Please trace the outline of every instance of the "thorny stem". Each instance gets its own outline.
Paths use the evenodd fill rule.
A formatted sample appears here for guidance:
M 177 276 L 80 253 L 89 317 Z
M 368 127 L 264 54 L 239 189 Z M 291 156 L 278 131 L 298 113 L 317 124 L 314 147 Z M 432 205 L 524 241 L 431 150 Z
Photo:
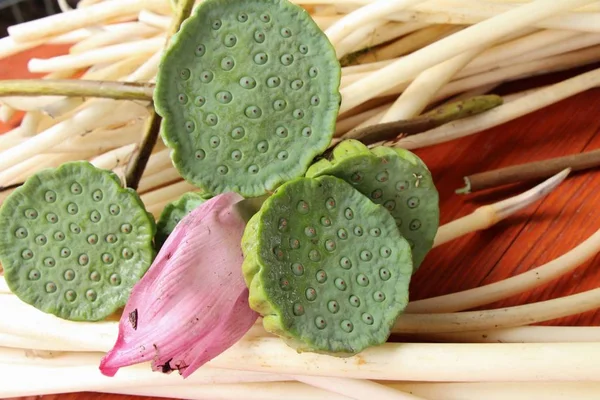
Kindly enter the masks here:
M 496 95 L 483 95 L 464 100 L 443 105 L 429 112 L 414 118 L 369 126 L 364 128 L 349 132 L 344 138 L 353 138 L 359 140 L 367 145 L 388 140 L 398 139 L 426 131 L 456 120 L 482 113 L 500 105 L 504 102 L 501 97 Z
M 0 97 L 11 96 L 55 96 L 88 97 L 108 98 L 118 100 L 152 100 L 154 85 L 149 83 L 141 83 L 64 79 L 16 79 L 14 80 L 0 80 Z

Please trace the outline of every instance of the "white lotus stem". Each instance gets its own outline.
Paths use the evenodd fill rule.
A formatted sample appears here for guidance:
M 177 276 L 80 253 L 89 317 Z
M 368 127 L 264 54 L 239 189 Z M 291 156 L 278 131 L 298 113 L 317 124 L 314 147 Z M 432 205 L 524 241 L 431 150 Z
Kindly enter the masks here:
M 158 187 L 162 186 L 166 184 L 170 184 L 180 180 L 181 176 L 179 172 L 174 168 L 169 168 L 155 174 L 147 176 L 143 176 L 137 189 L 138 193 L 142 194 L 147 192 Z
M 387 21 L 383 20 L 376 20 L 367 23 L 351 33 L 338 43 L 335 47 L 337 57 L 340 58 L 352 52 L 360 49 L 360 44 L 373 34 L 379 28 L 386 24 Z
M 537 0 L 518 7 L 477 24 L 466 28 L 452 35 L 438 41 L 395 62 L 364 79 L 342 90 L 342 96 L 343 100 L 340 112 L 344 112 L 384 92 L 389 88 L 414 77 L 422 71 L 461 53 L 477 47 L 483 47 L 501 38 L 519 30 L 527 27 L 534 23 L 559 13 L 591 3 L 593 0 L 573 0 L 557 2 L 553 0 Z
M 142 10 L 138 16 L 138 20 L 143 23 L 149 26 L 165 30 L 169 29 L 172 19 L 171 17 L 157 14 L 148 10 Z
M 391 107 L 391 103 L 389 103 L 363 112 L 343 119 L 337 122 L 336 126 L 335 137 L 339 137 L 342 136 L 348 132 L 355 129 L 360 125 L 371 119 L 373 117 L 377 115 L 382 115 Z
M 427 24 L 419 23 L 405 23 L 389 22 L 375 29 L 372 33 L 356 46 L 356 50 L 360 50 L 373 47 L 419 30 L 428 26 Z
M 566 98 L 600 85 L 600 69 L 596 69 L 541 89 L 533 93 L 497 107 L 482 114 L 456 121 L 420 134 L 414 135 L 400 140 L 395 146 L 410 149 L 415 149 L 456 139 L 482 131 L 548 106 Z
M 171 151 L 170 149 L 164 149 L 152 154 L 148 162 L 144 171 L 144 175 L 152 175 L 172 166 L 170 155 Z
M 562 171 L 527 191 L 515 196 L 492 204 L 479 207 L 475 211 L 468 215 L 455 220 L 439 227 L 438 231 L 435 238 L 433 247 L 436 247 L 456 239 L 469 233 L 489 228 L 498 222 L 523 209 L 545 197 L 560 185 L 566 178 L 571 170 L 566 169 Z
M 453 332 L 483 330 L 514 327 L 538 323 L 590 311 L 600 307 L 600 288 L 572 295 L 550 300 L 518 306 L 489 310 L 454 313 L 426 314 L 404 314 L 399 317 L 394 326 L 394 332 L 401 333 Z
M 335 46 L 347 36 L 359 28 L 373 21 L 376 21 L 386 17 L 391 13 L 399 11 L 424 1 L 425 0 L 379 0 L 359 9 L 356 11 L 345 16 L 335 24 L 325 31 L 331 43 Z
M 600 342 L 600 327 L 596 326 L 589 327 L 583 326 L 526 326 L 521 327 L 480 331 L 445 333 L 430 333 L 422 335 L 418 335 L 413 339 L 455 343 L 562 343 L 585 342 Z
M 174 200 L 185 193 L 198 190 L 198 188 L 192 185 L 185 181 L 180 181 L 180 182 L 149 192 L 141 196 L 141 198 L 144 203 L 148 208 L 156 204 L 167 202 Z
M 20 127 L 20 133 L 22 137 L 32 137 L 38 133 L 38 127 L 41 121 L 44 116 L 41 112 L 37 111 L 30 111 L 25 114 L 21 122 Z
M 32 72 L 47 72 L 70 68 L 82 68 L 103 62 L 111 62 L 120 60 L 133 55 L 154 53 L 165 45 L 165 39 L 162 35 L 157 37 L 130 42 L 122 43 L 95 49 L 82 53 L 59 56 L 47 59 L 41 59 L 33 58 L 29 60 L 28 69 Z
M 391 122 L 404 119 L 409 119 L 418 115 L 425 109 L 439 89 L 451 80 L 456 73 L 465 67 L 477 54 L 481 52 L 482 48 L 475 48 L 452 58 L 438 65 L 428 69 L 421 73 L 413 80 L 379 122 L 382 123 Z
M 563 40 L 537 49 L 530 53 L 526 53 L 514 58 L 511 62 L 520 63 L 532 60 L 559 55 L 600 44 L 600 33 L 584 33 Z M 507 60 L 503 63 L 506 64 Z
M 78 54 L 90 51 L 91 50 L 108 46 L 120 43 L 129 42 L 159 34 L 160 30 L 142 23 L 134 22 L 135 23 L 120 24 L 122 25 L 121 29 L 108 31 L 94 35 L 87 39 L 83 40 L 69 48 L 69 54 Z
M 84 8 L 79 8 L 63 13 L 56 14 L 39 19 L 12 26 L 8 28 L 9 35 L 17 42 L 28 42 L 42 39 L 78 29 L 98 24 L 125 16 L 133 16 L 138 14 L 144 8 L 161 10 L 165 10 L 165 2 L 161 0 L 121 0 L 117 2 L 104 2 Z
M 6 123 L 12 118 L 16 111 L 14 108 L 8 105 L 4 102 L 0 104 L 0 122 Z
M 70 139 L 48 150 L 48 152 L 76 153 L 84 151 L 88 152 L 92 152 L 94 156 L 116 148 L 139 142 L 144 126 L 143 121 L 138 119 L 122 127 L 114 129 L 102 129 L 96 130 L 86 135 L 81 135 Z
M 134 152 L 138 147 L 137 143 L 131 143 L 113 150 L 109 151 L 90 160 L 91 164 L 98 168 L 111 170 L 124 165 L 129 161 Z
M 377 70 L 383 67 L 388 65 L 397 60 L 398 59 L 391 59 L 389 60 L 385 60 L 377 61 L 342 67 L 342 77 L 348 77 L 355 74 L 362 74 L 368 72 L 372 72 Z M 363 75 L 363 77 L 367 75 Z
M 122 80 L 130 82 L 137 82 L 152 81 L 156 75 L 160 62 L 162 55 L 162 47 L 161 50 L 157 51 L 150 57 L 135 71 Z

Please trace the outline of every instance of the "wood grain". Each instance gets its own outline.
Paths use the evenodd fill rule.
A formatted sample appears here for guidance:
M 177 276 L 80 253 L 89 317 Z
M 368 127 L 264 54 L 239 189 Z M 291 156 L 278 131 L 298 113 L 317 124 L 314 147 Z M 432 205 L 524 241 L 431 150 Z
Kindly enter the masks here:
M 494 282 L 530 269 L 557 257 L 572 248 L 600 228 L 600 174 L 596 169 L 573 175 L 547 198 L 492 228 L 483 232 L 471 234 L 432 251 L 427 258 L 411 283 L 411 299 L 420 299 L 475 287 L 479 285 Z M 514 186 L 467 196 L 454 195 L 454 189 L 462 186 L 462 177 L 469 174 L 510 165 L 600 148 L 600 89 L 595 89 L 566 100 L 540 111 L 487 131 L 452 142 L 416 151 L 431 169 L 440 194 L 441 204 L 441 222 L 445 223 L 471 212 L 480 205 L 499 200 L 530 187 L 531 184 Z M 597 257 L 567 276 L 536 290 L 492 305 L 496 307 L 528 303 L 575 293 L 597 287 L 600 283 L 600 270 Z M 0 62 L 0 79 L 29 77 L 25 70 L 26 61 L 33 53 L 37 56 L 61 53 L 61 48 L 42 48 Z M 43 396 L 42 400 L 134 400 L 133 396 L 120 396 L 104 394 L 81 393 L 73 394 Z M 600 325 L 600 311 L 592 311 L 581 315 L 548 322 L 548 324 L 573 325 Z M 532 81 L 512 83 L 501 90 L 507 91 L 526 88 L 532 85 Z M 563 78 L 569 74 L 561 74 L 543 78 L 543 83 Z

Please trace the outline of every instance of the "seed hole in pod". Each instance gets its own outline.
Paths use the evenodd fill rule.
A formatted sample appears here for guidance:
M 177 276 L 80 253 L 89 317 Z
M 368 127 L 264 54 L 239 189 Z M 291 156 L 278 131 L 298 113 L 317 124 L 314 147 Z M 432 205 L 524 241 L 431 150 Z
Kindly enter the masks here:
M 306 289 L 305 294 L 306 298 L 310 301 L 314 301 L 317 297 L 317 293 L 315 289 L 311 287 L 310 287 Z
M 303 305 L 299 303 L 295 303 L 293 306 L 293 312 L 295 316 L 299 316 L 304 315 L 305 311 L 304 307 Z
M 182 80 L 187 80 L 190 78 L 191 74 L 190 70 L 186 68 L 180 71 L 180 75 L 179 75 Z
M 273 88 L 277 87 L 281 84 L 281 80 L 279 77 L 273 76 L 274 77 L 269 77 L 267 80 L 267 85 L 269 88 Z
M 68 258 L 71 254 L 71 250 L 68 248 L 65 247 L 60 250 L 60 256 L 63 258 Z
M 304 273 L 304 267 L 302 264 L 298 263 L 293 263 L 291 267 L 292 271 L 293 274 L 297 276 L 302 276 Z
M 99 282 L 101 279 L 101 274 L 97 271 L 92 271 L 89 277 L 91 281 L 95 282 Z
M 420 229 L 421 225 L 421 224 L 420 220 L 417 219 L 410 221 L 409 228 L 412 232 L 413 231 Z
M 363 228 L 359 226 L 356 226 L 353 231 L 356 236 L 362 236 L 364 232 L 363 233 Z
M 230 71 L 234 68 L 235 64 L 235 60 L 231 57 L 229 56 L 225 56 L 221 61 L 221 68 L 225 71 Z
M 392 252 L 390 248 L 386 246 L 383 246 L 380 250 L 380 255 L 385 258 L 391 257 L 390 256 Z
M 102 201 L 103 197 L 103 193 L 102 190 L 98 189 L 92 193 L 92 198 L 95 202 L 99 202 Z
M 258 52 L 260 53 L 255 54 L 254 59 L 255 64 L 259 65 L 263 65 L 267 63 L 268 59 L 268 55 L 267 54 L 263 52 Z
M 334 210 L 336 206 L 336 203 L 334 199 L 332 198 L 328 198 L 325 203 L 326 208 L 331 211 L 332 210 Z
M 280 280 L 280 288 L 285 291 L 292 289 L 290 283 L 288 279 L 284 277 L 283 276 Z
M 177 97 L 179 103 L 182 104 L 187 104 L 188 100 L 188 96 L 186 94 L 182 93 L 179 93 Z
M 292 36 L 292 33 L 290 29 L 288 28 L 282 28 L 280 31 L 281 36 L 285 38 L 288 38 Z
M 57 197 L 57 196 L 55 192 L 51 190 L 45 192 L 45 201 L 49 203 L 53 203 L 56 201 Z
M 68 269 L 64 272 L 63 277 L 66 281 L 71 281 L 75 279 L 75 273 L 72 269 Z
M 309 259 L 314 262 L 317 262 L 321 260 L 321 255 L 319 251 L 317 250 L 311 250 L 309 253 Z
M 15 237 L 22 239 L 26 238 L 28 236 L 28 232 L 26 228 L 22 227 L 20 227 L 16 229 L 14 233 Z
M 70 189 L 71 193 L 77 195 L 81 194 L 83 190 L 81 185 L 77 182 L 73 182 L 75 183 L 72 183 Z
M 250 106 L 245 109 L 245 116 L 251 119 L 256 119 L 261 117 L 262 115 L 262 110 L 257 106 Z
M 380 291 L 376 291 L 373 295 L 373 299 L 378 302 L 381 302 L 385 300 L 385 295 L 384 293 Z
M 353 330 L 353 324 L 348 320 L 343 320 L 340 325 L 342 330 L 348 333 L 352 332 Z
M 379 270 L 379 272 L 380 278 L 385 281 L 389 280 L 391 276 L 391 274 L 389 270 L 386 268 L 384 267 Z
M 65 238 L 65 234 L 63 232 L 59 231 L 58 231 L 54 233 L 54 239 L 58 241 L 63 241 Z
M 242 153 L 239 149 L 235 149 L 237 150 L 232 151 L 231 156 L 231 158 L 235 161 L 240 161 L 242 158 Z
M 242 127 L 240 127 L 238 126 L 231 131 L 231 136 L 234 140 L 238 140 L 243 138 L 245 135 L 245 129 Z
M 383 193 L 381 189 L 375 189 L 371 194 L 371 198 L 376 199 L 378 199 L 382 197 L 383 195 Z
M 342 291 L 346 290 L 347 286 L 347 284 L 345 280 L 339 277 L 335 279 L 334 283 L 336 288 Z
M 35 239 L 36 244 L 40 245 L 38 246 L 42 246 L 46 245 L 47 241 L 47 239 L 45 235 L 41 234 L 39 235 L 37 235 Z
M 28 276 L 28 279 L 32 281 L 36 281 L 40 279 L 41 278 L 41 274 L 39 270 L 35 269 L 33 269 L 29 272 Z
M 108 243 L 113 244 L 117 242 L 117 236 L 113 234 L 108 234 L 107 236 L 106 234 L 105 241 Z
M 301 132 L 302 136 L 307 138 L 312 136 L 312 128 L 310 127 L 304 127 Z
M 353 183 L 357 183 L 362 181 L 363 177 L 363 174 L 360 172 L 356 172 L 351 175 L 351 180 Z
M 344 212 L 344 215 L 347 220 L 350 220 L 354 218 L 354 213 L 352 209 L 350 208 L 346 208 Z
M 101 257 L 102 262 L 105 264 L 111 264 L 114 260 L 113 256 L 109 253 L 103 253 Z
M 221 20 L 218 19 L 213 21 L 211 26 L 213 30 L 217 30 L 221 28 L 222 24 Z
M 327 227 L 331 225 L 331 221 L 329 217 L 324 216 L 320 218 L 321 225 L 322 225 Z
M 204 96 L 196 96 L 194 100 L 194 104 L 199 107 L 203 107 L 206 102 L 206 100 Z
M 320 316 L 317 316 L 315 319 L 315 326 L 319 329 L 321 330 L 326 328 L 327 324 L 324 318 Z
M 310 209 L 309 203 L 303 200 L 300 200 L 297 204 L 297 211 L 301 214 L 305 215 L 309 213 Z M 314 233 L 314 228 L 313 231 Z
M 260 15 L 260 20 L 265 23 L 266 23 L 270 22 L 271 18 L 269 14 L 265 13 Z
M 56 262 L 54 258 L 50 257 L 46 257 L 43 262 L 44 262 L 44 266 L 51 268 L 55 266 L 56 264 Z
M 367 276 L 363 274 L 359 274 L 356 279 L 357 284 L 364 287 L 368 285 L 369 284 L 369 280 Z
M 285 100 L 281 99 L 278 99 L 273 102 L 273 109 L 276 111 L 281 111 L 285 109 L 287 105 L 287 103 Z
M 264 42 L 266 37 L 264 32 L 260 30 L 256 30 L 254 34 L 254 40 L 258 43 L 262 43 Z
M 281 232 L 286 231 L 288 226 L 288 220 L 285 218 L 280 218 L 278 226 L 278 230 Z
M 341 240 L 346 240 L 348 238 L 348 234 L 345 228 L 340 228 L 337 233 L 338 238 L 343 239 Z
M 245 89 L 252 89 L 256 87 L 256 81 L 254 78 L 246 76 L 245 76 L 241 78 L 239 82 L 241 87 Z
M 88 289 L 85 294 L 88 301 L 94 302 L 97 298 L 97 293 L 92 289 Z
M 216 148 L 220 145 L 220 138 L 217 136 L 213 136 L 209 139 L 210 147 L 213 148 L 213 149 Z
M 326 250 L 330 252 L 331 252 L 335 251 L 336 247 L 336 244 L 334 240 L 328 239 L 330 240 L 326 240 L 325 245 Z
M 393 211 L 395 209 L 396 205 L 395 201 L 393 200 L 389 200 L 384 203 L 384 207 L 389 211 Z
M 304 84 L 302 80 L 299 79 L 295 79 L 297 80 L 292 81 L 290 85 L 291 89 L 296 90 L 298 90 L 302 88 Z
M 315 96 L 312 96 L 310 100 L 310 104 L 313 106 L 318 106 L 320 103 L 320 98 L 318 96 L 314 95 Z
M 362 321 L 366 324 L 368 325 L 372 325 L 374 322 L 372 315 L 368 313 L 363 313 L 361 316 Z
M 308 71 L 308 73 L 309 77 L 314 78 L 316 78 L 317 77 L 319 72 L 317 67 L 312 66 Z
M 101 215 L 99 211 L 95 210 L 90 213 L 90 220 L 95 223 L 99 222 L 101 219 Z
M 291 65 L 293 63 L 294 59 L 293 55 L 286 53 L 287 54 L 283 54 L 280 59 L 282 65 L 287 66 Z
M 268 151 L 269 147 L 268 141 L 264 140 L 258 143 L 256 147 L 257 149 L 260 153 L 264 153 Z
M 74 302 L 76 300 L 77 296 L 76 292 L 73 290 L 67 290 L 64 295 L 66 300 L 70 302 Z
M 319 270 L 316 274 L 316 279 L 318 283 L 325 283 L 327 280 L 327 275 L 325 271 L 323 270 Z
M 387 182 L 389 179 L 389 173 L 386 171 L 382 171 L 376 175 L 376 180 L 379 182 Z
M 407 200 L 407 204 L 409 208 L 413 209 L 419 206 L 420 202 L 420 200 L 416 197 L 412 197 Z
M 349 298 L 349 302 L 351 306 L 355 307 L 359 307 L 360 305 L 360 299 L 355 295 L 351 295 Z
M 300 109 L 295 109 L 292 114 L 295 119 L 300 119 L 304 117 L 304 111 Z
M 340 260 L 340 266 L 345 269 L 349 269 L 352 267 L 352 263 L 350 259 L 347 257 L 342 257 Z
M 227 34 L 225 37 L 224 42 L 223 42 L 226 47 L 233 47 L 235 46 L 237 42 L 237 38 L 235 35 L 231 34 Z
M 71 223 L 69 227 L 71 232 L 75 234 L 77 234 L 81 233 L 81 229 L 77 224 L 73 223 Z
M 98 236 L 95 234 L 90 234 L 87 238 L 88 243 L 93 245 L 97 243 L 98 243 Z
M 204 44 L 201 44 L 197 45 L 195 50 L 195 54 L 197 57 L 201 57 L 205 54 L 206 50 L 206 46 Z
M 281 151 L 277 154 L 277 158 L 281 161 L 287 160 L 288 158 L 288 152 L 284 150 L 282 151 Z
M 26 260 L 32 259 L 34 255 L 33 251 L 29 249 L 26 249 L 21 252 L 21 254 L 22 258 Z
M 282 260 L 284 259 L 285 255 L 282 249 L 278 247 L 276 247 L 273 249 L 273 253 L 277 259 L 281 261 Z
M 300 248 L 300 244 L 301 245 L 299 240 L 295 238 L 290 238 L 289 242 L 290 246 L 292 249 L 296 249 Z
M 371 252 L 367 250 L 363 250 L 362 252 L 361 250 L 360 256 L 361 260 L 366 261 L 370 261 L 372 258 L 372 254 Z
M 381 229 L 379 228 L 371 228 L 369 232 L 371 236 L 375 237 L 379 237 L 381 234 Z
M 276 128 L 276 132 L 275 132 L 278 137 L 282 138 L 286 138 L 288 135 L 288 131 L 285 127 L 281 127 L 281 126 Z
M 304 44 L 302 44 L 298 47 L 298 51 L 302 54 L 306 55 L 308 52 L 308 46 Z
M 315 228 L 311 226 L 307 226 L 304 231 L 306 236 L 309 237 L 315 237 L 317 233 L 317 232 Z
M 244 23 L 248 21 L 248 16 L 247 14 L 242 12 L 243 13 L 239 13 L 237 18 L 239 22 Z
M 248 172 L 252 174 L 257 174 L 259 171 L 259 167 L 257 165 L 253 164 L 248 167 Z
M 112 215 L 116 215 L 120 214 L 120 206 L 115 204 L 111 204 L 109 207 L 109 213 Z
M 88 264 L 89 262 L 89 256 L 86 254 L 80 254 L 78 258 L 78 263 L 82 266 L 84 266 Z
M 127 248 L 123 248 L 121 254 L 124 259 L 131 259 L 133 256 L 133 252 L 131 249 Z
M 209 71 L 202 71 L 200 75 L 200 80 L 204 83 L 209 83 L 213 80 L 214 76 L 213 72 Z
M 38 212 L 34 209 L 28 209 L 24 211 L 24 214 L 26 218 L 34 220 L 38 217 Z
M 54 293 L 57 291 L 57 287 L 55 283 L 51 282 L 47 282 L 45 286 L 45 291 L 48 293 Z
M 110 275 L 109 279 L 109 283 L 113 286 L 117 286 L 121 284 L 121 278 L 119 274 L 115 273 L 114 273 Z
M 205 120 L 206 124 L 210 126 L 214 126 L 218 124 L 219 120 L 217 115 L 213 113 L 208 113 L 206 116 Z
M 223 104 L 228 104 L 232 101 L 233 97 L 231 93 L 228 91 L 222 91 L 218 92 L 216 97 L 219 102 Z
M 405 181 L 398 181 L 395 186 L 396 190 L 399 191 L 403 191 L 409 188 L 409 182 L 404 180 Z
M 227 166 L 223 165 L 222 165 L 218 167 L 217 168 L 217 172 L 221 175 L 225 175 L 229 172 L 229 168 Z
M 122 233 L 128 234 L 132 232 L 132 225 L 128 223 L 125 223 L 121 225 L 120 229 Z
M 339 305 L 337 301 L 332 300 L 330 301 L 329 301 L 327 306 L 329 311 L 334 314 L 338 312 L 339 310 Z
M 74 215 L 78 213 L 78 206 L 74 203 L 69 203 L 67 206 L 67 212 L 72 215 Z

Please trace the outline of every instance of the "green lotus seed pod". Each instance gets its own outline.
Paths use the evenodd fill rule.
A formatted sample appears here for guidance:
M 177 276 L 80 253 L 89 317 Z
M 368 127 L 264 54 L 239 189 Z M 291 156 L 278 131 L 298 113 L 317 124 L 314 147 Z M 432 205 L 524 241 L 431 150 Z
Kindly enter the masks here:
M 264 203 L 260 211 L 250 219 L 241 242 L 245 258 L 242 270 L 250 291 L 249 302 L 251 307 L 264 316 L 263 323 L 266 330 L 280 336 L 291 346 L 300 351 L 310 351 L 342 356 L 355 354 L 367 347 L 384 343 L 389 336 L 391 327 L 408 302 L 408 287 L 412 271 L 411 247 L 400 234 L 393 218 L 383 207 L 375 204 L 343 180 L 329 176 L 317 178 L 299 178 L 284 184 Z
M 105 318 L 124 305 L 134 284 L 141 278 L 151 264 L 155 255 L 152 241 L 156 230 L 153 218 L 147 211 L 135 191 L 123 187 L 115 173 L 95 168 L 89 162 L 68 162 L 55 169 L 46 169 L 32 176 L 6 199 L 0 210 L 0 261 L 4 268 L 4 275 L 10 290 L 25 302 L 43 311 L 65 319 L 80 321 L 97 321 Z
M 327 149 L 333 134 L 341 97 L 339 91 L 341 71 L 334 48 L 306 11 L 286 0 L 207 0 L 202 2 L 173 38 L 161 64 L 155 92 L 156 111 L 163 117 L 161 136 L 171 150 L 173 163 L 185 180 L 215 195 L 233 190 L 247 197 L 260 196 L 275 189 L 281 183 L 303 175 L 315 156 Z
M 439 196 L 427 166 L 411 151 L 380 146 L 370 150 L 363 144 L 355 140 L 348 140 L 342 142 L 334 148 L 332 161 L 322 159 L 310 167 L 306 174 L 307 177 L 330 175 L 343 179 L 369 198 L 375 203 L 383 205 L 393 216 L 401 233 L 411 244 L 415 272 L 431 248 L 439 225 Z
M 163 210 L 157 223 L 157 231 L 155 239 L 157 249 L 160 249 L 168 237 L 175 228 L 178 223 L 186 216 L 197 207 L 207 200 L 200 194 L 194 192 L 190 192 L 185 194 L 177 200 L 168 204 Z

